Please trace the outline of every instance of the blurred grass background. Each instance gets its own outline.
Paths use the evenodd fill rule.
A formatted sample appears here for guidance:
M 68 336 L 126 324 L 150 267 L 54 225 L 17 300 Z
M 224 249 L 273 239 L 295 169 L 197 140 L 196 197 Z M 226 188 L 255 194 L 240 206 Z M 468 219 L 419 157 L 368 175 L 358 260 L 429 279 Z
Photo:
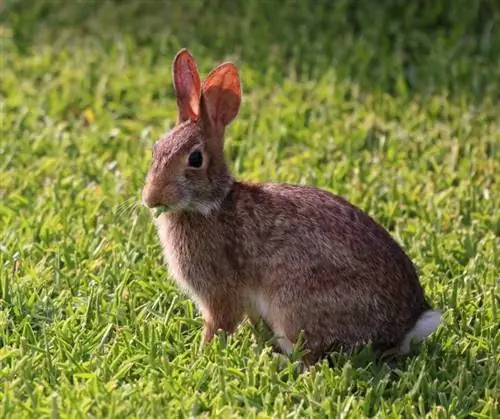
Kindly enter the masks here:
M 498 417 L 500 395 L 498 305 L 500 212 L 499 208 L 500 140 L 500 3 L 494 0 L 422 1 L 208 1 L 23 1 L 6 1 L 0 15 L 1 54 L 0 97 L 0 395 L 3 417 L 117 417 L 134 416 L 297 417 L 301 416 L 336 417 Z M 201 322 L 191 303 L 175 289 L 162 265 L 161 252 L 149 215 L 137 204 L 155 138 L 173 125 L 175 114 L 170 61 L 181 46 L 194 52 L 202 75 L 223 60 L 232 59 L 240 68 L 244 97 L 240 115 L 227 132 L 227 156 L 237 177 L 249 180 L 307 183 L 341 194 L 379 220 L 402 243 L 421 270 L 422 281 L 433 304 L 443 310 L 445 324 L 420 349 L 416 357 L 401 362 L 394 374 L 361 355 L 351 357 L 335 354 L 333 369 L 324 364 L 303 376 L 292 375 L 293 364 L 280 371 L 268 349 L 253 346 L 247 326 L 226 342 L 217 341 L 198 357 Z

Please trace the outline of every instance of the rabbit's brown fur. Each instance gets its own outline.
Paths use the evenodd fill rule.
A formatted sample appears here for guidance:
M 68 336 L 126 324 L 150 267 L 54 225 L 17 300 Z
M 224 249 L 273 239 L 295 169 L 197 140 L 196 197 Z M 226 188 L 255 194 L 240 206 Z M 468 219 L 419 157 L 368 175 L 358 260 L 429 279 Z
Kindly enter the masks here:
M 246 315 L 255 323 L 262 318 L 276 336 L 277 343 L 284 352 L 290 352 L 302 333 L 308 354 L 303 358 L 307 364 L 315 363 L 333 347 L 352 348 L 370 342 L 382 348 L 399 348 L 404 352 L 408 351 L 410 338 L 422 339 L 436 328 L 440 319 L 438 311 L 432 311 L 426 300 L 413 264 L 388 232 L 362 211 L 341 198 L 319 189 L 296 185 L 262 184 L 252 185 L 234 180 L 224 160 L 223 149 L 224 129 L 238 113 L 241 91 L 236 68 L 228 62 L 212 71 L 202 85 L 193 58 L 186 50 L 181 50 L 174 60 L 174 84 L 176 88 L 179 117 L 177 126 L 157 143 L 142 199 L 148 207 L 170 206 L 170 211 L 158 217 L 156 223 L 166 259 L 175 280 L 193 298 L 204 319 L 204 341 L 210 341 L 218 329 L 232 333 Z M 188 167 L 189 155 L 195 150 L 202 152 L 203 164 L 198 168 Z

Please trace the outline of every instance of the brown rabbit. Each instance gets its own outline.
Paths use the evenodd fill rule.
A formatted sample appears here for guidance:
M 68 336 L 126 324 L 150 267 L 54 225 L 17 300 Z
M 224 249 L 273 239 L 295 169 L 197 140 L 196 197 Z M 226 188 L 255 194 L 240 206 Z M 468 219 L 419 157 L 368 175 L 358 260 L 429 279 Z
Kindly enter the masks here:
M 247 315 L 252 324 L 262 320 L 273 333 L 278 347 L 289 354 L 301 336 L 306 353 L 303 358 L 307 366 L 315 363 L 336 347 L 350 349 L 369 343 L 379 348 L 408 353 L 411 340 L 422 340 L 434 331 L 440 322 L 440 313 L 431 309 L 425 297 L 413 264 L 388 232 L 362 211 L 341 198 L 316 188 L 294 185 L 242 183 L 232 178 L 223 154 L 225 127 L 237 116 L 241 101 L 241 89 L 238 71 L 232 63 L 226 62 L 215 68 L 202 84 L 193 56 L 183 48 L 173 59 L 173 77 L 178 109 L 178 124 L 155 143 L 152 162 L 143 192 L 143 202 L 148 208 L 165 210 L 155 220 L 167 263 L 175 280 L 194 300 L 204 319 L 204 342 L 210 342 L 218 329 L 231 334 Z

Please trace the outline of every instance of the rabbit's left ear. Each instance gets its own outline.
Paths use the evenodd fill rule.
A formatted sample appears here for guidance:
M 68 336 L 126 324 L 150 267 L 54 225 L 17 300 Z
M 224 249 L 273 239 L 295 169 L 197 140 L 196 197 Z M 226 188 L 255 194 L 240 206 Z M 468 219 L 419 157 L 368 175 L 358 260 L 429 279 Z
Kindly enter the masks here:
M 204 120 L 205 125 L 208 123 L 218 136 L 222 135 L 226 126 L 229 125 L 238 114 L 241 102 L 241 86 L 237 68 L 233 63 L 226 62 L 213 69 L 202 84 L 201 103 L 201 115 Z
M 172 68 L 174 89 L 175 87 L 178 110 L 178 122 L 183 122 L 187 120 L 196 120 L 199 115 L 199 107 L 201 92 L 201 83 L 200 78 L 194 58 L 190 52 L 185 49 L 181 49 L 174 58 Z

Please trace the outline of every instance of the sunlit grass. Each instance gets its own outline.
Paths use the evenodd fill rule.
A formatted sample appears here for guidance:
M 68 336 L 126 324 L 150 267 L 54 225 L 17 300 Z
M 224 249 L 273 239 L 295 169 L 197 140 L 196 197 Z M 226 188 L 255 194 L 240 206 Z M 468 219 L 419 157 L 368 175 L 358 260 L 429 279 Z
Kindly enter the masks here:
M 76 3 L 71 7 L 55 2 L 19 2 L 1 19 L 0 130 L 0 400 L 4 417 L 182 417 L 201 414 L 217 417 L 363 417 L 376 415 L 394 417 L 498 417 L 500 393 L 499 317 L 500 155 L 500 19 L 496 2 L 439 2 L 421 10 L 409 3 L 403 9 L 394 1 L 381 8 L 373 0 L 356 7 L 354 2 L 289 2 L 279 7 L 270 2 L 238 4 L 222 0 L 205 9 L 202 1 L 183 2 Z M 334 367 L 321 363 L 306 374 L 295 375 L 293 362 L 281 369 L 269 349 L 254 346 L 248 325 L 226 340 L 217 340 L 199 354 L 201 320 L 190 301 L 178 291 L 166 273 L 150 215 L 138 202 L 155 138 L 174 123 L 175 111 L 169 64 L 182 45 L 193 51 L 204 74 L 223 59 L 233 58 L 240 68 L 244 94 L 240 115 L 227 132 L 227 158 L 239 179 L 302 183 L 317 186 L 342 195 L 372 215 L 391 231 L 417 264 L 430 302 L 443 311 L 444 323 L 419 349 L 416 356 L 399 363 L 392 373 L 385 364 L 373 364 L 367 354 L 333 356 Z

